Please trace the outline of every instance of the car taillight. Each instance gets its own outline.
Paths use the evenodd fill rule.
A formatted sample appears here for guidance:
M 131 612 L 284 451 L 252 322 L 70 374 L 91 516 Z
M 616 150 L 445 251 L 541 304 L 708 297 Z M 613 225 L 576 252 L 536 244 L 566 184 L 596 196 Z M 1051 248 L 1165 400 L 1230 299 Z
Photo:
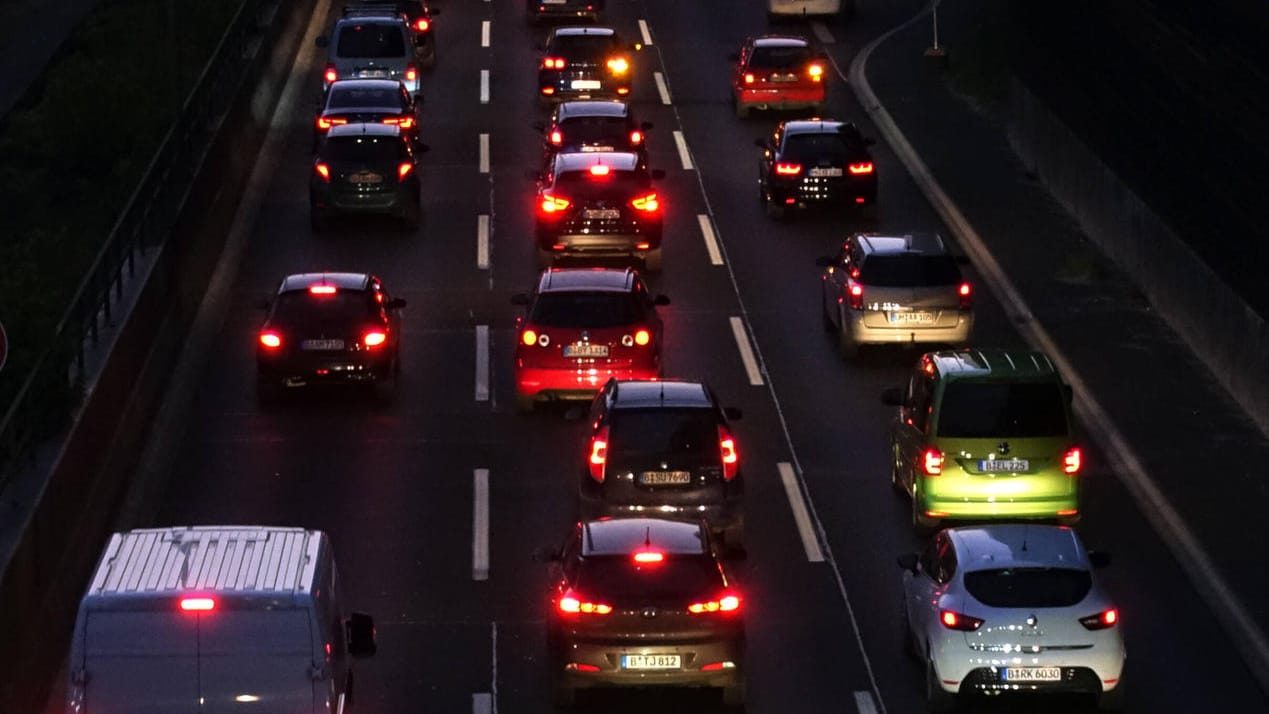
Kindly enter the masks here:
M 800 164 L 794 163 L 778 162 L 775 166 L 775 170 L 778 175 L 789 176 L 793 176 L 799 174 L 803 168 Z
M 927 448 L 922 455 L 922 464 L 925 474 L 933 476 L 942 474 L 945 457 L 940 450 L 933 448 Z
M 593 177 L 606 177 L 610 175 L 611 171 L 611 167 L 604 164 L 594 164 L 589 169 L 589 174 Z
M 738 471 L 739 462 L 738 453 L 735 440 L 726 427 L 718 426 L 720 452 L 723 468 L 723 476 L 725 481 L 730 481 L 734 479 Z
M 969 309 L 972 305 L 972 287 L 967 281 L 960 284 L 958 289 L 959 305 L 961 309 Z
M 606 63 L 609 70 L 615 74 L 624 74 L 629 68 L 629 64 L 626 59 L 618 57 L 610 59 Z
M 651 339 L 650 331 L 641 329 L 634 334 L 634 344 L 641 346 L 645 346 L 649 344 Z
M 644 196 L 633 199 L 631 205 L 638 210 L 651 213 L 659 210 L 659 201 L 656 193 L 652 193 Z
M 333 83 L 339 78 L 334 63 L 329 63 L 324 71 L 324 80 L 328 83 Z
M 558 130 L 553 130 L 550 134 L 549 139 L 550 143 L 554 145 L 558 146 L 562 144 L 562 133 Z
M 319 296 L 326 296 L 336 294 L 337 290 L 336 286 L 327 284 L 314 284 L 308 288 L 310 295 Z
M 524 346 L 533 346 L 539 343 L 539 339 L 542 338 L 545 344 L 549 344 L 549 338 L 545 335 L 540 336 L 534 329 L 526 329 L 522 332 L 521 341 Z
M 183 611 L 205 612 L 214 610 L 216 603 L 214 599 L 210 597 L 186 597 L 179 600 L 179 608 Z
M 631 131 L 629 139 L 632 145 L 637 145 L 643 142 L 644 137 L 641 131 L 635 130 Z
M 559 599 L 558 608 L 561 613 L 570 614 L 587 614 L 606 615 L 612 612 L 612 607 L 605 603 L 590 601 L 570 589 Z
M 330 183 L 330 169 L 328 165 L 319 161 L 314 167 L 315 171 L 325 182 Z
M 716 599 L 692 603 L 687 608 L 690 613 L 695 614 L 701 614 L 723 612 L 727 612 L 734 613 L 739 611 L 741 604 L 741 597 L 737 594 L 729 592 L 722 594 Z
M 380 346 L 386 342 L 387 336 L 386 332 L 379 330 L 368 330 L 363 336 L 362 343 L 368 348 L 372 348 Z
M 647 550 L 642 550 L 634 553 L 632 557 L 633 561 L 638 564 L 649 564 L 660 563 L 664 561 L 664 553 L 659 551 Z
M 863 175 L 872 174 L 874 170 L 874 164 L 871 162 L 852 163 L 848 165 L 848 171 L 853 175 Z
M 413 163 L 409 162 L 400 162 L 397 168 L 399 180 L 405 179 L 414 169 Z
M 259 343 L 265 348 L 271 350 L 277 349 L 281 347 L 282 343 L 281 335 L 273 331 L 265 331 L 259 334 Z
M 570 201 L 564 198 L 550 194 L 544 194 L 541 199 L 540 208 L 543 213 L 550 214 L 559 212 L 565 210 L 571 205 Z
M 396 125 L 403 129 L 408 129 L 413 128 L 415 121 L 413 117 L 407 116 L 403 116 L 399 117 L 386 117 L 382 119 L 382 123 L 390 125 Z
M 543 69 L 550 69 L 561 70 L 565 68 L 566 64 L 564 58 L 556 57 L 548 57 L 543 59 Z
M 851 309 L 863 309 L 863 287 L 858 284 L 850 284 L 846 290 L 848 298 L 848 304 Z
M 418 79 L 418 72 L 417 67 L 412 63 L 408 63 L 405 72 L 405 80 L 412 83 Z
M 751 73 L 745 73 L 743 76 L 743 82 L 746 84 L 753 84 L 755 81 L 755 75 Z
M 414 24 L 414 29 L 418 32 L 423 32 L 428 31 L 430 27 L 430 23 L 429 19 L 425 18 L 417 18 Z
M 335 118 L 319 117 L 317 120 L 317 126 L 319 130 L 329 130 L 332 126 L 339 125 L 347 125 L 347 119 L 341 118 Z
M 946 609 L 941 609 L 939 617 L 940 623 L 946 628 L 959 631 L 975 631 L 984 624 L 984 620 Z
M 1063 472 L 1069 475 L 1077 475 L 1082 466 L 1082 453 L 1080 448 L 1076 447 L 1072 447 L 1067 450 L 1063 456 Z
M 590 445 L 590 452 L 588 456 L 588 464 L 590 476 L 597 482 L 602 483 L 605 477 L 605 469 L 608 446 L 608 426 L 603 426 L 592 437 Z
M 821 82 L 824 71 L 823 65 L 818 64 L 812 64 L 808 66 L 807 71 L 809 76 L 813 82 Z
M 1102 612 L 1079 619 L 1080 624 L 1089 630 L 1095 630 L 1106 629 L 1115 626 L 1119 620 L 1117 609 L 1112 608 Z

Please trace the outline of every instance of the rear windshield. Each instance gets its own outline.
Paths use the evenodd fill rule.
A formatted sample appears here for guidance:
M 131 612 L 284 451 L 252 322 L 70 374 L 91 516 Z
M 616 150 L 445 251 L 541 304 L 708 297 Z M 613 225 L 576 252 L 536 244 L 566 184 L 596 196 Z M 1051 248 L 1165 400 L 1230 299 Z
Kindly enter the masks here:
M 340 57 L 357 58 L 400 58 L 406 56 L 406 48 L 403 31 L 399 23 L 381 23 L 354 24 L 345 24 L 339 33 L 336 55 Z
M 939 414 L 937 432 L 939 436 L 970 438 L 1014 438 L 1064 436 L 1068 433 L 1064 395 L 1061 384 L 1054 382 L 986 382 L 959 380 L 946 385 Z
M 382 136 L 341 136 L 328 138 L 323 145 L 320 152 L 321 157 L 327 160 L 344 161 L 391 162 L 402 156 L 401 141 L 398 137 Z
M 556 191 L 563 196 L 575 200 L 598 200 L 627 201 L 646 193 L 650 186 L 650 181 L 647 175 L 629 171 L 613 171 L 606 176 L 593 176 L 587 171 L 570 171 L 557 176 L 555 184 Z
M 662 562 L 654 564 L 636 564 L 630 555 L 589 556 L 583 560 L 576 583 L 577 589 L 588 597 L 616 602 L 625 600 L 646 598 L 663 599 L 682 598 L 686 607 L 690 600 L 717 596 L 723 584 L 718 568 L 711 557 L 704 555 L 690 555 L 668 554 Z
M 609 448 L 610 454 L 615 460 L 623 456 L 646 456 L 652 454 L 678 455 L 683 454 L 718 453 L 719 443 L 716 416 L 713 410 L 700 408 L 670 409 L 658 409 L 644 410 L 621 410 L 614 415 Z
M 540 294 L 534 302 L 528 317 L 529 321 L 540 326 L 575 328 L 602 328 L 629 325 L 639 322 L 644 318 L 639 299 L 631 293 L 619 292 L 560 292 Z
M 359 291 L 342 291 L 332 295 L 315 296 L 306 291 L 290 291 L 278 296 L 272 319 L 291 325 L 299 326 L 318 323 L 329 324 L 349 324 L 379 317 L 381 310 L 369 300 L 366 293 Z
M 617 50 L 617 44 L 613 36 L 592 35 L 561 35 L 555 37 L 552 43 L 550 53 L 579 61 L 587 61 L 598 62 L 605 61 Z
M 1014 568 L 965 572 L 964 579 L 967 590 L 976 599 L 988 607 L 1011 608 L 1069 607 L 1082 601 L 1090 590 L 1092 582 L 1090 572 L 1066 568 Z
M 567 144 L 596 143 L 604 142 L 614 146 L 621 143 L 628 143 L 628 138 L 626 132 L 626 119 L 618 117 L 580 117 L 567 119 L 560 124 L 563 142 Z
M 803 46 L 779 47 L 765 46 L 755 48 L 750 57 L 749 66 L 765 68 L 797 70 L 808 64 L 811 58 L 810 48 Z
M 868 285 L 883 287 L 920 286 L 936 286 L 958 284 L 961 280 L 960 271 L 954 259 L 949 255 L 896 254 L 898 255 L 871 255 L 866 258 L 861 269 L 860 281 Z
M 785 160 L 808 163 L 826 160 L 836 164 L 844 164 L 853 158 L 857 148 L 847 136 L 836 133 L 817 133 L 815 134 L 797 134 L 786 137 L 781 157 Z
M 399 108 L 403 107 L 400 91 L 392 88 L 354 88 L 337 86 L 332 89 L 327 108 L 336 110 L 369 107 L 388 107 Z

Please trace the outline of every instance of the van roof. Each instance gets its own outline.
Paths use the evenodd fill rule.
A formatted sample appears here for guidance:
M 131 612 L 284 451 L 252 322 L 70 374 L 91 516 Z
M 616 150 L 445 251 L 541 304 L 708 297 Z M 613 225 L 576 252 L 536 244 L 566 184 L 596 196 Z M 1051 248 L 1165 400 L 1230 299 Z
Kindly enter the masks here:
M 198 526 L 135 530 L 112 534 L 84 599 L 111 599 L 115 596 L 168 596 L 183 592 L 278 596 L 312 592 L 320 553 L 325 540 L 325 533 L 297 528 L 249 526 Z

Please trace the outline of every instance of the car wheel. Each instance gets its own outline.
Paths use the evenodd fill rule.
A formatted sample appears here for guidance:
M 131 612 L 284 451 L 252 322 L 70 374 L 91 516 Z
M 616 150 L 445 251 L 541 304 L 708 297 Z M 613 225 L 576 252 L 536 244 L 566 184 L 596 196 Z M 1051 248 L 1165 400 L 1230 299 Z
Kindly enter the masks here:
M 749 117 L 750 107 L 746 104 L 738 99 L 734 99 L 735 109 L 735 114 L 738 119 L 746 119 Z
M 744 547 L 745 535 L 745 531 L 743 521 L 742 523 L 734 524 L 726 528 L 722 534 L 722 539 L 725 546 L 729 549 L 735 548 L 739 549 Z
M 401 226 L 403 231 L 411 233 L 415 232 L 419 228 L 421 221 L 421 207 L 420 202 L 416 201 L 405 209 L 401 218 Z
M 823 117 L 825 110 L 825 105 L 822 103 L 815 103 L 817 104 L 812 104 L 810 108 L 812 113 L 812 116 L 817 117 Z
M 283 390 L 283 386 L 274 380 L 258 379 L 256 386 L 256 397 L 257 403 L 261 408 L 269 409 L 278 406 L 281 401 Z
M 766 196 L 764 205 L 766 216 L 769 218 L 778 220 L 784 217 L 786 213 L 785 207 L 774 200 L 770 195 Z
M 907 491 L 900 474 L 900 460 L 898 457 L 897 450 L 892 448 L 891 457 L 891 470 L 890 479 L 893 489 L 898 493 L 905 496 L 907 495 Z
M 926 662 L 926 695 L 927 711 L 934 713 L 944 713 L 953 711 L 955 704 L 955 695 L 942 689 L 937 677 L 931 657 L 927 655 Z
M 745 685 L 743 683 L 730 686 L 726 686 L 722 688 L 722 697 L 723 705 L 734 710 L 743 708 L 745 703 L 746 695 Z
M 659 272 L 662 268 L 662 247 L 646 252 L 643 262 L 646 271 L 651 272 Z
M 939 523 L 939 519 L 932 519 L 924 515 L 921 508 L 920 495 L 914 485 L 912 493 L 911 504 L 911 520 L 914 531 L 922 537 L 931 535 L 938 530 Z
M 574 687 L 562 684 L 556 684 L 553 697 L 555 706 L 558 708 L 566 709 L 574 706 L 576 701 L 576 688 Z
M 535 406 L 535 401 L 534 396 L 517 393 L 515 396 L 515 409 L 516 413 L 523 414 L 533 413 Z
M 542 269 L 551 268 L 554 264 L 554 257 L 551 251 L 538 248 L 536 252 L 538 268 Z
M 824 284 L 822 282 L 819 298 L 821 309 L 822 327 L 826 333 L 832 333 L 837 329 L 831 318 L 827 307 Z
M 839 352 L 844 359 L 849 360 L 854 360 L 859 356 L 860 346 L 850 335 L 848 323 L 844 320 L 838 331 L 838 346 Z
M 900 648 L 904 655 L 914 660 L 919 660 L 920 649 L 918 649 L 916 639 L 911 627 L 911 623 L 907 608 L 906 600 L 900 600 L 900 607 L 899 620 L 901 624 L 901 637 Z
M 1122 711 L 1125 707 L 1125 685 L 1122 673 L 1121 677 L 1116 687 L 1108 692 L 1103 692 L 1098 696 L 1097 705 L 1098 709 L 1104 711 Z

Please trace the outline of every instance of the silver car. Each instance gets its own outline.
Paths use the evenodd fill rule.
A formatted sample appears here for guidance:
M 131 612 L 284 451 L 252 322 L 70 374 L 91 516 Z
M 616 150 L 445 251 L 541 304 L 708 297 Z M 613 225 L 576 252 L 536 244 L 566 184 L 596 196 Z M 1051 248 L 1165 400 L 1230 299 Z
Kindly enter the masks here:
M 322 74 L 324 92 L 337 80 L 355 78 L 394 79 L 400 81 L 412 95 L 420 91 L 420 76 L 415 37 L 407 25 L 405 16 L 386 11 L 353 11 L 337 20 L 331 35 L 317 38 L 316 46 L 327 49 L 327 62 Z
M 825 268 L 822 275 L 821 308 L 825 330 L 837 333 L 840 350 L 847 359 L 856 356 L 861 345 L 930 343 L 960 345 L 970 340 L 974 322 L 972 285 L 962 277 L 958 259 L 952 256 L 945 241 L 936 233 L 917 233 L 886 235 L 875 233 L 860 233 L 849 236 L 836 255 L 819 257 L 815 263 Z

